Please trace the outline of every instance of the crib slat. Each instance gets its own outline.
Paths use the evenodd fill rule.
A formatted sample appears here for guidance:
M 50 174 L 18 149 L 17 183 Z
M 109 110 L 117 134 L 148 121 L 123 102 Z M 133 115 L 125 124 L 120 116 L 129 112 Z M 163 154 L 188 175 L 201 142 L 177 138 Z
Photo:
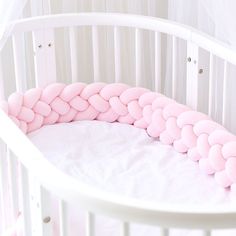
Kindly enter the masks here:
M 128 222 L 122 222 L 122 225 L 121 228 L 122 226 L 121 231 L 121 236 L 130 236 L 130 226 Z
M 23 235 L 32 235 L 31 226 L 30 205 L 29 207 L 29 203 L 30 201 L 29 198 L 29 191 L 28 174 L 26 169 L 20 162 L 19 165 L 19 180 L 20 178 L 19 189 L 21 205 L 20 209 L 21 211 L 21 216 L 23 220 Z
M 155 32 L 155 61 L 154 59 L 155 67 L 155 91 L 157 92 L 161 92 L 161 33 L 159 32 Z
M 35 73 L 35 77 L 36 87 L 42 87 L 46 85 L 47 84 L 47 80 L 46 73 L 44 57 L 43 48 L 44 45 L 42 44 L 43 40 L 43 32 L 32 32 L 33 43 L 34 51 L 34 61 Z
M 93 62 L 94 78 L 94 82 L 99 82 L 100 80 L 100 72 L 99 55 L 99 43 L 98 30 L 97 26 L 92 26 L 92 42 L 93 58 Z
M 87 212 L 86 215 L 86 236 L 95 236 L 95 217 L 93 213 L 89 212 Z
M 2 142 L 0 140 L 0 200 L 1 200 L 0 204 L 0 208 L 1 212 L 0 211 L 1 221 L 1 225 L 3 229 L 5 229 L 7 225 L 6 224 L 6 210 L 4 206 L 5 199 L 6 187 L 7 180 L 6 175 L 6 145 Z M 4 232 L 0 232 L 2 236 L 2 234 Z
M 78 59 L 77 50 L 77 46 L 76 41 L 77 43 L 76 36 L 76 32 L 74 27 L 70 27 L 69 30 L 70 49 L 71 68 L 72 83 L 73 82 L 77 82 L 78 80 L 78 64 L 77 66 Z
M 4 83 L 3 69 L 2 64 L 2 56 L 0 53 L 0 100 L 4 100 L 5 98 Z
M 59 214 L 60 230 L 60 236 L 66 236 L 67 234 L 67 214 L 66 203 L 62 200 L 60 200 L 59 205 Z
M 226 125 L 226 116 L 227 100 L 227 94 L 228 78 L 228 62 L 226 61 L 224 61 L 224 69 L 223 84 L 223 100 L 222 115 L 222 124 L 225 125 Z
M 161 228 L 160 231 L 160 236 L 169 236 L 169 230 L 165 228 Z
M 25 57 L 26 59 L 25 50 L 25 46 L 24 35 L 21 33 L 16 33 L 18 34 L 14 34 L 12 38 L 13 42 L 13 46 L 14 64 L 15 72 L 16 86 L 16 90 L 19 92 L 23 92 L 25 91 L 27 87 L 26 78 L 26 64 Z
M 7 149 L 7 153 L 8 169 L 9 188 L 10 199 L 11 205 L 11 216 L 14 221 L 15 221 L 17 217 L 19 212 L 18 203 L 18 196 L 17 181 L 16 183 L 17 177 L 17 166 L 16 159 L 13 155 L 9 149 Z
M 211 116 L 213 115 L 213 93 L 214 87 L 213 72 L 214 68 L 213 61 L 214 58 L 212 53 L 210 53 L 209 70 L 209 91 L 208 104 L 209 102 L 208 111 L 208 115 Z
M 142 86 L 142 66 L 141 44 L 141 33 L 140 29 L 136 28 L 135 31 L 135 74 L 136 82 L 136 86 Z
M 117 83 L 121 82 L 121 57 L 120 40 L 120 30 L 117 26 L 115 27 L 114 28 L 114 60 L 115 76 L 115 82 Z
M 187 73 L 186 100 L 187 105 L 194 109 L 197 109 L 198 103 L 198 46 L 195 44 L 189 41 L 188 43 L 187 41 Z
M 203 232 L 203 236 L 211 236 L 211 231 L 210 230 L 206 230 Z
M 49 235 L 47 236 L 53 235 L 52 228 L 52 219 L 51 212 L 50 195 L 48 191 L 41 186 L 39 184 L 39 198 L 40 196 L 39 203 L 40 213 L 42 225 L 42 229 L 43 235 Z
M 38 181 L 34 176 L 30 176 L 29 181 L 30 179 L 30 191 L 31 197 L 30 201 L 31 205 L 31 214 L 35 217 L 32 217 L 32 229 L 33 235 L 44 235 L 51 236 L 53 232 L 52 229 L 52 225 L 51 206 L 50 195 L 48 191 L 42 187 Z
M 175 36 L 172 36 L 172 98 L 175 99 L 176 99 L 176 95 L 177 87 L 176 89 L 177 83 L 176 85 L 177 80 L 176 75 L 176 45 L 177 41 Z

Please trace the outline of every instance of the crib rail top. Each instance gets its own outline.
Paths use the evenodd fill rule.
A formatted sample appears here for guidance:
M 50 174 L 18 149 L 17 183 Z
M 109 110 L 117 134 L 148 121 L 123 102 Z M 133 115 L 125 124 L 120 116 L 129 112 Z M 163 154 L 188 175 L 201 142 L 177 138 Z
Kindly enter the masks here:
M 130 14 L 114 13 L 98 13 L 95 12 L 91 13 L 71 13 L 50 15 L 28 18 L 16 21 L 11 23 L 8 27 L 13 27 L 11 34 L 12 35 L 23 32 L 35 31 L 40 30 L 45 30 L 55 28 L 75 26 L 117 26 L 130 27 L 154 31 L 163 33 L 171 35 L 194 43 L 200 47 L 213 54 L 235 65 L 236 65 L 236 52 L 231 49 L 230 46 L 208 35 L 189 26 L 172 21 L 164 19 L 147 16 L 134 15 Z

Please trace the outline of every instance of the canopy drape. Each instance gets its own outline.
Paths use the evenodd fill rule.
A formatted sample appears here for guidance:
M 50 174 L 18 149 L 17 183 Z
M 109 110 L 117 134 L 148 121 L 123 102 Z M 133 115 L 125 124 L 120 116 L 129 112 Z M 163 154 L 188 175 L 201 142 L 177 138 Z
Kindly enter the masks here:
M 11 31 L 12 27 L 8 27 L 9 22 L 12 21 L 16 20 L 20 17 L 21 17 L 24 7 L 27 1 L 28 0 L 0 0 L 0 50 L 2 49 L 5 43 L 9 33 Z

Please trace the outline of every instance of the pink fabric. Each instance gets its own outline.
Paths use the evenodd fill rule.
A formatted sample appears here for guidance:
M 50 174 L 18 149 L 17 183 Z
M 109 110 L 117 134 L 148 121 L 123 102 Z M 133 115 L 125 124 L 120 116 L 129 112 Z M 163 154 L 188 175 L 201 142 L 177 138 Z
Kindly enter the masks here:
M 184 153 L 188 153 L 189 158 L 194 161 L 198 161 L 200 169 L 208 174 L 214 174 L 217 183 L 224 187 L 234 186 L 236 182 L 236 137 L 220 125 L 213 121 L 207 115 L 193 110 L 175 101 L 160 94 L 152 92 L 144 88 L 135 87 L 131 89 L 128 85 L 122 84 L 115 84 L 95 83 L 88 85 L 81 83 L 76 83 L 67 85 L 56 83 L 49 85 L 43 89 L 38 88 L 29 90 L 25 94 L 15 93 L 10 96 L 7 102 L 2 102 L 1 107 L 24 133 L 28 133 L 40 128 L 44 125 L 62 122 L 69 122 L 77 120 L 93 120 L 95 119 L 110 122 L 116 121 L 133 125 L 140 128 L 146 129 L 148 134 L 154 138 L 159 138 L 162 143 L 172 145 L 179 152 Z

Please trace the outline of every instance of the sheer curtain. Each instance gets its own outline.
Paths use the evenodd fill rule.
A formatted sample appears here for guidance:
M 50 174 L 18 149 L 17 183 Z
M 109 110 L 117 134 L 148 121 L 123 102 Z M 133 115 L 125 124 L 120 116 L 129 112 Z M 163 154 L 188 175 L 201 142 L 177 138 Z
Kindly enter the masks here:
M 4 46 L 6 42 L 7 38 L 7 37 L 11 29 L 12 28 L 7 27 L 7 24 L 11 21 L 13 21 L 17 19 L 23 14 L 23 10 L 26 4 L 27 0 L 0 0 L 0 51 Z
M 210 18 L 214 25 L 214 31 L 213 35 L 217 38 L 225 42 L 231 46 L 235 51 L 236 49 L 236 16 L 235 12 L 236 6 L 236 1 L 232 0 L 199 0 L 199 5 L 200 3 L 201 8 L 205 9 L 206 12 L 209 18 Z
M 190 25 L 215 37 L 231 46 L 236 50 L 236 16 L 235 12 L 236 6 L 236 1 L 232 0 L 191 0 L 187 1 L 183 0 L 168 0 L 168 18 L 182 23 Z
M 175 21 L 192 26 L 222 41 L 232 47 L 232 50 L 236 50 L 236 16 L 235 12 L 236 6 L 236 1 L 232 0 L 191 0 L 187 1 L 183 0 L 168 0 L 168 18 Z M 235 67 L 230 66 L 228 75 L 229 77 L 229 81 L 227 91 L 229 100 L 228 109 L 227 107 L 228 118 L 225 125 L 230 128 L 232 132 L 236 133 L 235 110 L 236 112 L 236 97 L 235 93 L 236 83 L 235 79 L 236 75 L 236 71 Z M 217 69 L 214 75 L 215 79 L 214 103 L 213 112 L 213 118 L 220 122 L 222 113 L 222 98 L 221 94 L 223 85 L 222 81 L 223 77 L 223 70 L 222 61 L 215 59 L 215 65 Z M 200 51 L 202 59 L 199 63 L 199 68 L 203 68 L 203 74 L 199 75 L 199 85 L 201 89 L 199 92 L 201 94 L 200 105 L 200 110 L 207 112 L 206 101 L 208 98 L 207 90 L 208 90 L 209 56 Z M 184 68 L 182 67 L 179 71 L 179 77 L 183 72 Z M 183 52 L 179 49 L 179 58 Z M 166 78 L 168 86 L 168 72 Z

